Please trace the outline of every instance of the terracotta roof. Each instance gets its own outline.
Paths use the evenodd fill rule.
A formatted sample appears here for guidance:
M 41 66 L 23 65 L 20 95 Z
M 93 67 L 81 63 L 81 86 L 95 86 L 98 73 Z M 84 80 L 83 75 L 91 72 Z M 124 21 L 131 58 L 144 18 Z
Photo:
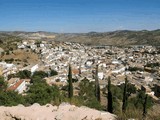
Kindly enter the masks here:
M 79 74 L 79 70 L 77 69 L 73 69 L 72 72 L 74 74 Z
M 19 81 L 19 78 L 10 78 L 12 79 L 8 80 L 8 84 L 10 85 L 16 83 L 14 82 Z
M 7 90 L 16 90 L 24 81 L 25 80 L 20 80 L 13 85 L 7 88 Z

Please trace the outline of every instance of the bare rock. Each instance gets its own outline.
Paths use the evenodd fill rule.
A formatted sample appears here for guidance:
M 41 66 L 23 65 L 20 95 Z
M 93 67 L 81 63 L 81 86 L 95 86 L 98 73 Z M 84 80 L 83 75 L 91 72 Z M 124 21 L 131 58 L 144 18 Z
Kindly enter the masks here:
M 53 106 L 52 109 L 53 109 L 52 112 L 59 110 L 58 109 L 58 107 L 57 106 Z
M 44 106 L 40 106 L 39 104 L 35 104 L 29 107 L 22 107 L 21 105 L 13 107 L 0 107 L 0 120 L 115 120 L 116 118 L 116 116 L 107 112 L 103 112 L 86 107 L 76 107 L 76 106 L 64 103 L 59 106 L 53 106 L 49 104 L 48 104 Z
M 41 105 L 37 103 L 35 103 L 31 106 L 34 107 L 39 107 Z

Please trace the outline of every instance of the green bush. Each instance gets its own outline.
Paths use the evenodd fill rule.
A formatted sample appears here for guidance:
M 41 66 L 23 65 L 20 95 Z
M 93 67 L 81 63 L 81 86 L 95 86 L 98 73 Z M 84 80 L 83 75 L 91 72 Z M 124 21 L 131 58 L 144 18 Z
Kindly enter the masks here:
M 34 73 L 32 77 L 39 76 L 37 77 L 43 78 L 48 77 L 48 74 L 46 72 L 42 71 L 38 71 L 34 72 Z
M 95 91 L 94 82 L 89 82 L 89 80 L 85 79 L 84 79 L 80 82 L 79 87 L 80 89 L 79 96 L 83 101 L 83 105 L 88 106 L 86 107 L 94 108 L 99 110 L 103 108 L 102 107 L 100 103 L 96 98 L 95 96 L 95 92 L 93 91 Z
M 0 91 L 5 91 L 7 87 L 7 83 L 5 82 L 3 77 L 1 75 L 0 77 Z
M 143 106 L 145 98 L 145 93 L 143 91 L 139 91 L 141 92 L 137 93 L 137 96 L 135 97 L 130 98 L 128 103 L 129 103 L 132 109 L 132 106 L 134 106 L 138 109 L 141 109 L 142 111 L 143 107 Z M 152 107 L 154 103 L 153 104 L 153 99 L 150 97 L 148 97 L 147 104 L 147 109 L 151 108 Z
M 51 77 L 52 76 L 58 75 L 58 72 L 54 70 L 51 70 L 50 73 Z
M 30 79 L 31 77 L 31 72 L 27 70 L 22 70 L 24 71 L 19 71 L 18 73 L 14 74 L 10 74 L 8 77 L 8 79 L 15 77 L 19 77 L 21 79 Z
M 60 97 L 60 93 L 58 87 L 56 86 L 50 86 L 45 83 L 34 83 L 30 88 L 28 92 L 27 93 L 26 100 L 28 103 L 29 104 L 38 103 L 42 105 L 44 105 L 48 103 L 54 102 L 56 99 Z
M 0 95 L 0 105 L 9 106 L 15 106 L 19 104 L 25 104 L 25 101 L 24 97 L 16 92 L 12 91 L 8 91 L 2 92 L 1 90 Z

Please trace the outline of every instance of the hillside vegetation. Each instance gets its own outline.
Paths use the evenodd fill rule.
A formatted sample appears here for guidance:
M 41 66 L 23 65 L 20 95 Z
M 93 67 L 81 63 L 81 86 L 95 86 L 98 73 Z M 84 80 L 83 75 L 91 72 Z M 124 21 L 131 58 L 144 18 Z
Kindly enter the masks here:
M 10 51 L 17 48 L 17 42 L 20 42 L 22 39 L 19 37 L 13 34 L 7 32 L 3 32 L 1 33 L 0 34 L 0 48 L 2 48 L 7 51 L 7 50 L 11 50 Z

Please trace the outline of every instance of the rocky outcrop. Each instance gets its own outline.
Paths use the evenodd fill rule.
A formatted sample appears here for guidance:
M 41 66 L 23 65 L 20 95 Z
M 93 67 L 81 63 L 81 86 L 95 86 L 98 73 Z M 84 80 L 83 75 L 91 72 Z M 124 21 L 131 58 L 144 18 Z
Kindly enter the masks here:
M 13 107 L 0 107 L 0 120 L 115 120 L 116 118 L 116 116 L 107 112 L 103 112 L 85 107 L 84 106 L 80 107 L 76 107 L 76 106 L 64 103 L 59 106 L 53 106 L 49 104 L 45 105 L 46 106 L 41 106 L 38 104 L 33 104 L 33 105 L 29 107 L 25 107 L 22 105 L 17 106 Z

